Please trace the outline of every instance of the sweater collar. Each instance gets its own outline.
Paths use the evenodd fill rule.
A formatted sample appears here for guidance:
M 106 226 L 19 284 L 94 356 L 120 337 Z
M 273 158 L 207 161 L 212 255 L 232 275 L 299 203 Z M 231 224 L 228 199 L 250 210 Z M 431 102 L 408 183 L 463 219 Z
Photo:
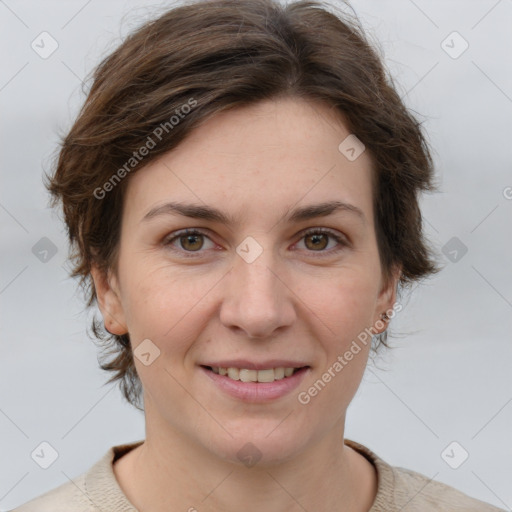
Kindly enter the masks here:
M 112 512 L 137 512 L 120 487 L 113 470 L 113 463 L 118 459 L 144 442 L 144 440 L 136 442 L 114 446 L 95 464 L 85 473 L 85 490 L 92 503 L 100 510 L 108 510 Z M 345 439 L 344 443 L 368 459 L 376 469 L 378 480 L 376 496 L 369 512 L 385 512 L 394 509 L 394 488 L 395 484 L 393 468 L 373 452 L 365 446 L 349 439 Z

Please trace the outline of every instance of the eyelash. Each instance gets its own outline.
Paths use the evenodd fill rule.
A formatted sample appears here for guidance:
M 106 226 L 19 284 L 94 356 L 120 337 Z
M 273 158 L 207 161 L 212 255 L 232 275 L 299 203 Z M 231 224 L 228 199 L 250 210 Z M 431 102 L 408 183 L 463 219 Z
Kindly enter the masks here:
M 308 236 L 320 234 L 321 235 L 327 235 L 336 241 L 339 245 L 339 247 L 331 250 L 313 251 L 307 251 L 313 253 L 321 253 L 313 257 L 323 257 L 327 252 L 327 255 L 335 254 L 347 247 L 349 244 L 346 239 L 332 231 L 324 228 L 314 228 L 302 233 L 299 241 Z M 174 252 L 179 252 L 186 255 L 186 258 L 198 258 L 204 251 L 200 250 L 196 251 L 188 251 L 184 249 L 176 249 L 171 247 L 173 242 L 184 236 L 203 236 L 209 238 L 207 234 L 201 230 L 197 229 L 185 229 L 172 234 L 173 235 L 163 240 L 163 245 L 170 248 Z

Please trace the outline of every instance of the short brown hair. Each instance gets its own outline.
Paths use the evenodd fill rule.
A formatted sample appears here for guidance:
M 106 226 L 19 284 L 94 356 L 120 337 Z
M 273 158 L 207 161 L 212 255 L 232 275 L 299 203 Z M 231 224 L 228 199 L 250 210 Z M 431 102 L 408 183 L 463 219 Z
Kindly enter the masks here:
M 97 300 L 90 272 L 93 261 L 102 270 L 115 269 L 124 192 L 129 176 L 160 155 L 173 149 L 202 122 L 220 112 L 277 97 L 293 97 L 322 102 L 340 114 L 350 130 L 364 143 L 374 162 L 373 187 L 376 234 L 383 275 L 386 281 L 397 266 L 402 269 L 398 286 L 403 287 L 438 271 L 432 250 L 425 242 L 418 200 L 419 191 L 434 191 L 432 158 L 420 124 L 407 110 L 396 91 L 392 80 L 356 18 L 340 12 L 329 4 L 311 1 L 301 1 L 285 6 L 274 0 L 199 0 L 176 7 L 137 29 L 111 54 L 101 62 L 92 75 L 93 82 L 81 112 L 62 143 L 55 170 L 47 185 L 53 197 L 53 206 L 61 202 L 71 246 L 72 276 L 79 277 L 91 305 Z M 111 348 L 112 359 L 103 363 L 101 368 L 115 373 L 108 382 L 119 380 L 125 399 L 140 409 L 141 384 L 136 372 L 128 335 L 108 335 L 96 319 L 93 323 L 93 334 Z M 136 157 L 153 133 L 165 134 L 140 161 Z M 386 346 L 386 330 L 377 340 Z

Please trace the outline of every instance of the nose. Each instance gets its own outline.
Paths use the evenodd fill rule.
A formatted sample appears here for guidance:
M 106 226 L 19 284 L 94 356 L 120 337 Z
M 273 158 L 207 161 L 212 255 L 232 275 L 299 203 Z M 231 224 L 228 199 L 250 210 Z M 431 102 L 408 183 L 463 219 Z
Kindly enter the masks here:
M 223 325 L 232 330 L 241 330 L 248 338 L 268 338 L 273 336 L 277 331 L 293 324 L 296 317 L 294 305 L 294 296 L 288 284 L 283 268 L 276 264 L 270 250 L 266 250 L 254 261 L 249 263 L 237 255 L 233 267 L 224 280 L 225 284 L 225 290 L 220 313 L 220 319 Z

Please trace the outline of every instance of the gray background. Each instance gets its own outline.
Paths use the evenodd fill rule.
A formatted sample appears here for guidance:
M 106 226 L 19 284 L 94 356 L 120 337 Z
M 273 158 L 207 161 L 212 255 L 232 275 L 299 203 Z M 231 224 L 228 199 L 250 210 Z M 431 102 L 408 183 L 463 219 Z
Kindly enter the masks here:
M 502 508 L 512 508 L 512 341 L 511 221 L 512 217 L 512 85 L 511 52 L 512 0 L 449 1 L 403 0 L 355 0 L 352 5 L 379 45 L 406 104 L 420 114 L 434 150 L 441 191 L 422 200 L 427 235 L 444 259 L 444 271 L 415 289 L 402 312 L 392 321 L 392 345 L 399 347 L 369 366 L 358 394 L 349 408 L 346 436 L 368 446 L 390 464 L 413 469 Z M 96 346 L 85 336 L 86 314 L 80 294 L 64 268 L 67 249 L 62 223 L 47 207 L 48 197 L 41 182 L 43 169 L 50 169 L 58 134 L 67 131 L 82 101 L 81 80 L 141 19 L 169 5 L 134 1 L 61 1 L 0 0 L 0 35 L 2 62 L 0 71 L 1 163 L 0 220 L 2 231 L 0 289 L 1 317 L 0 400 L 0 508 L 6 511 L 80 474 L 100 458 L 110 446 L 144 438 L 143 414 L 124 403 L 117 387 L 103 385 L 108 376 L 98 369 Z M 30 456 L 43 440 L 53 445 L 59 457 L 48 469 L 41 469 Z M 440 454 L 455 440 L 470 456 L 458 469 L 451 469 Z M 45 60 L 30 47 L 42 31 L 48 31 L 60 46 Z M 46 236 L 58 252 L 45 255 L 37 244 Z M 450 34 L 456 30 L 470 46 L 459 56 L 464 40 Z M 455 447 L 452 460 L 459 458 L 462 448 Z

